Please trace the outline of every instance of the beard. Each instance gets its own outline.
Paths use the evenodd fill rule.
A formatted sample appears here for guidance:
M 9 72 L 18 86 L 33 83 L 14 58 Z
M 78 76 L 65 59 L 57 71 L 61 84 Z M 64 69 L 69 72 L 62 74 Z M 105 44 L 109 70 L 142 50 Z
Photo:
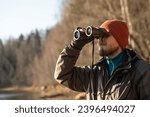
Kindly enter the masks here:
M 99 49 L 99 55 L 102 56 L 110 56 L 117 52 L 117 51 L 119 48 L 119 46 L 118 46 L 111 48 L 112 47 L 107 48 L 105 45 L 101 45 Z

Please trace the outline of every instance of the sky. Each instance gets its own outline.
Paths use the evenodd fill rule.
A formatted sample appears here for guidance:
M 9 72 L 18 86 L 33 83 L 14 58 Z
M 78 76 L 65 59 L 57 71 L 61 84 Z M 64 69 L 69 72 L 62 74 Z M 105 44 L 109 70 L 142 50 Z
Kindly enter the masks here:
M 49 28 L 55 25 L 55 24 L 61 20 L 61 13 L 62 1 L 64 0 L 0 0 L 0 40 L 1 38 L 3 42 L 4 41 L 8 38 L 11 37 L 17 38 L 21 33 L 25 35 L 36 29 L 42 30 L 45 29 Z

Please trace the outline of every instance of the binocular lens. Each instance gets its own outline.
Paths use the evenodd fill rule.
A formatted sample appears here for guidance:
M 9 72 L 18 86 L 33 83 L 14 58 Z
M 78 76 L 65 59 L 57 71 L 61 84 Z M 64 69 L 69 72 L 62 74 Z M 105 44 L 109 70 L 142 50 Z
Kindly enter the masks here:
M 75 38 L 79 38 L 80 36 L 80 34 L 78 30 L 76 30 L 74 34 L 74 35 Z
M 79 39 L 80 35 L 80 32 L 77 30 L 75 30 L 74 34 L 74 38 L 77 39 Z
M 92 27 L 90 26 L 89 25 L 86 29 L 86 34 L 87 36 L 91 36 L 92 34 Z
M 89 37 L 92 33 L 92 31 L 91 27 L 88 27 L 86 31 L 86 32 Z

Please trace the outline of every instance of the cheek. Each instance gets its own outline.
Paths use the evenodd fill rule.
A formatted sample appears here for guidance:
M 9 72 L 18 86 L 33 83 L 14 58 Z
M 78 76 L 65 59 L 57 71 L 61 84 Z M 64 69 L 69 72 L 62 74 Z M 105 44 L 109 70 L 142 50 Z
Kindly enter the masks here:
M 111 44 L 110 44 L 106 46 L 105 50 L 107 53 L 113 49 L 113 45 Z
M 105 44 L 106 48 L 109 48 L 113 46 L 113 43 L 109 41 L 106 41 Z
M 115 48 L 119 46 L 117 42 L 112 40 L 113 41 L 108 41 L 107 44 L 108 48 Z

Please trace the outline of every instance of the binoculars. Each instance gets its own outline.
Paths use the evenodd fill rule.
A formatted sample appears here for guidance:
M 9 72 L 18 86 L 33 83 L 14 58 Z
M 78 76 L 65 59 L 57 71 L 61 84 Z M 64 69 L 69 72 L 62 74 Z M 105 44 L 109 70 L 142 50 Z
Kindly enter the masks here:
M 76 40 L 81 39 L 85 39 L 89 37 L 98 38 L 96 39 L 101 38 L 108 37 L 109 35 L 109 34 L 104 28 L 100 28 L 91 26 L 89 26 L 86 28 L 77 27 L 77 30 L 76 28 L 73 34 L 74 39 Z

